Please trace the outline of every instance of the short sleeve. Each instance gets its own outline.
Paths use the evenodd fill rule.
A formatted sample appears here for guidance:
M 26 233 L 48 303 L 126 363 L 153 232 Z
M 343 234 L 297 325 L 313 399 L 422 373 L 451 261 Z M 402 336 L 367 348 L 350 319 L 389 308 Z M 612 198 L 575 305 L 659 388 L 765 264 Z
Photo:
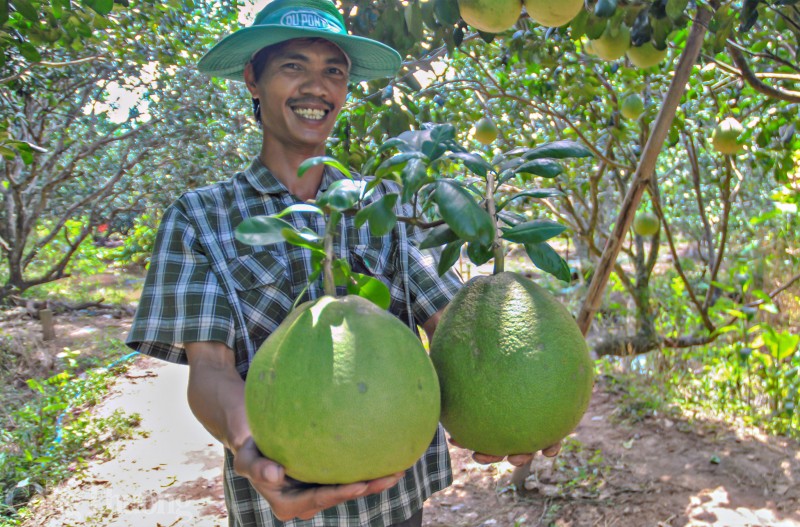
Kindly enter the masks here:
M 235 328 L 229 303 L 203 250 L 193 225 L 176 204 L 168 208 L 160 225 L 139 305 L 126 344 L 135 350 L 167 361 L 184 364 L 187 360 L 183 344 L 187 342 L 214 341 L 222 342 L 233 349 L 235 340 Z

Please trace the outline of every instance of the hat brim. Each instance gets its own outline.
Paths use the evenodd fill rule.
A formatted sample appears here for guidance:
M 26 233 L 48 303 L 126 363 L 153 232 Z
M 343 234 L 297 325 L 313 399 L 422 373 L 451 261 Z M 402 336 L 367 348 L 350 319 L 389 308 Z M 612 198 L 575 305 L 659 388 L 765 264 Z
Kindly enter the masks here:
M 342 49 L 348 56 L 351 62 L 350 79 L 356 82 L 394 76 L 401 66 L 401 56 L 392 48 L 375 40 L 348 34 L 338 34 L 327 31 L 304 28 L 294 28 L 281 25 L 259 25 L 241 29 L 223 39 L 204 55 L 198 64 L 199 71 L 209 75 L 244 82 L 243 71 L 254 53 L 265 47 L 295 38 L 321 38 L 331 41 Z

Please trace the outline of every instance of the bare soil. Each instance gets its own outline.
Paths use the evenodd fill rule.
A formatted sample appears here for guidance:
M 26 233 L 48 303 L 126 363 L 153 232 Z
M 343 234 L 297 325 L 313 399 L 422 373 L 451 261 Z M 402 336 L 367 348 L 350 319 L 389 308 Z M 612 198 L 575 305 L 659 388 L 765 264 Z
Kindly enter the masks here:
M 474 463 L 465 451 L 452 447 L 455 483 L 426 503 L 424 525 L 429 527 L 482 526 L 557 526 L 676 527 L 680 526 L 751 527 L 800 527 L 800 451 L 796 442 L 718 423 L 646 415 L 633 425 L 615 419 L 621 396 L 600 379 L 588 412 L 557 458 L 534 460 L 532 474 L 518 491 L 511 483 L 512 467 L 504 463 L 486 466 Z M 90 461 L 84 471 L 35 499 L 25 527 L 101 526 L 106 527 L 207 527 L 227 525 L 221 481 L 221 446 L 194 420 L 185 401 L 187 369 L 138 355 L 120 377 L 107 399 L 95 410 L 106 414 L 118 408 L 141 415 L 140 435 L 111 445 L 113 455 Z M 127 319 L 88 317 L 58 317 L 59 342 L 48 346 L 62 346 L 92 329 L 120 338 L 127 330 Z

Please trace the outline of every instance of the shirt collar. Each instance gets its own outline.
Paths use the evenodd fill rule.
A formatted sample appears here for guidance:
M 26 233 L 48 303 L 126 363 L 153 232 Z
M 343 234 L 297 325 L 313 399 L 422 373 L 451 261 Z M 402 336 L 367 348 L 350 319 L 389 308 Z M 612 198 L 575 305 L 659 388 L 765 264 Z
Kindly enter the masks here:
M 261 161 L 257 156 L 251 162 L 250 166 L 244 172 L 246 178 L 252 187 L 260 193 L 265 194 L 275 194 L 290 193 L 284 184 L 275 177 L 272 173 Z M 333 169 L 327 165 L 324 165 L 323 175 L 318 193 L 324 192 L 333 181 L 337 179 L 338 170 Z

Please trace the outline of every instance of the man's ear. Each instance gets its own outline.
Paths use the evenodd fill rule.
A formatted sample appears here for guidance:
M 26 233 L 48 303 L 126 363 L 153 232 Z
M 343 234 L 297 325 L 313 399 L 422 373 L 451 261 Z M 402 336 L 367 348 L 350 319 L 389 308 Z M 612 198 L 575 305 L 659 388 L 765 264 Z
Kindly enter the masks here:
M 244 77 L 246 86 L 250 93 L 253 98 L 257 99 L 258 95 L 256 90 L 256 86 L 255 75 L 253 71 L 252 64 L 248 63 L 245 67 L 244 72 Z

